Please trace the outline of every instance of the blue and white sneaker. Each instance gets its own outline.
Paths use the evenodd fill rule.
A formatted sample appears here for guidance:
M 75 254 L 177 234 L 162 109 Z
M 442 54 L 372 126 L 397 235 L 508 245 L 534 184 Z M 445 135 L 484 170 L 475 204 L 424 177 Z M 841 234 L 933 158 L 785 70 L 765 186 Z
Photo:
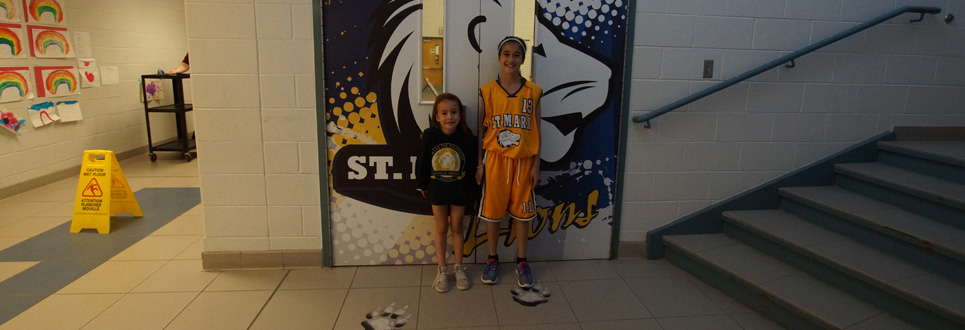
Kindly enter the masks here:
M 533 286 L 534 280 L 529 266 L 527 262 L 521 262 L 517 264 L 516 272 L 518 279 L 518 286 L 522 288 L 529 288 Z
M 494 259 L 489 259 L 487 263 L 481 278 L 481 282 L 488 284 L 495 284 L 498 279 L 498 275 L 500 268 L 499 263 Z

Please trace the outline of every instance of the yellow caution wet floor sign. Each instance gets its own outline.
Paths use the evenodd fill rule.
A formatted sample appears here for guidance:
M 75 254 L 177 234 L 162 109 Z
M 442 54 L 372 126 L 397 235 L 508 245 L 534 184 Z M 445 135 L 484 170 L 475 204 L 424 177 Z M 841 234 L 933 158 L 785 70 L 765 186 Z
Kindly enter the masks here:
M 142 217 L 143 215 L 132 191 L 112 151 L 104 150 L 86 150 L 83 156 L 70 232 L 77 233 L 84 229 L 94 229 L 103 234 L 110 233 L 110 218 L 120 213 L 129 213 L 137 217 Z

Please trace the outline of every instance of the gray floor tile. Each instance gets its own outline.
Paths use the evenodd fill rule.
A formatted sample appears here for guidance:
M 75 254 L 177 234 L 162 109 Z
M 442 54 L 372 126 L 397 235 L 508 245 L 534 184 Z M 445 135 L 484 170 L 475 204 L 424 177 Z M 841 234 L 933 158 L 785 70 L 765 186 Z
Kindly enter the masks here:
M 675 266 L 665 259 L 650 260 L 646 259 L 630 259 L 626 260 L 617 260 L 611 261 L 612 266 L 623 279 L 635 278 L 662 277 L 675 276 L 680 276 L 686 274 L 686 272 Z
M 691 276 L 690 281 L 696 286 L 712 301 L 726 313 L 729 314 L 755 313 L 754 311 L 745 305 L 735 300 L 717 289 L 702 281 Z
M 591 321 L 629 319 L 646 318 L 653 317 L 623 280 L 615 279 L 609 280 L 597 280 L 560 282 L 561 287 L 577 318 L 580 322 Z
M 784 327 L 774 321 L 752 311 L 748 313 L 729 314 L 730 318 L 740 326 L 744 330 L 777 330 L 786 329 Z
M 352 288 L 378 288 L 401 287 L 416 287 L 420 286 L 422 274 L 422 266 L 418 265 L 410 266 L 379 267 L 375 266 L 358 267 L 352 284 Z
M 624 330 L 628 329 L 643 330 L 664 330 L 657 321 L 656 319 L 631 319 L 629 320 L 594 321 L 582 322 L 580 323 L 584 329 L 601 330 Z
M 573 323 L 577 321 L 568 301 L 557 283 L 538 283 L 541 288 L 540 293 L 520 289 L 514 284 L 500 284 L 492 286 L 492 291 L 499 325 L 540 325 L 554 323 Z M 535 298 L 543 297 L 547 302 L 532 306 L 523 305 L 514 300 L 514 288 L 519 293 L 521 299 L 536 300 L 523 296 L 530 295 Z
M 502 330 L 579 330 L 583 329 L 579 323 L 554 323 L 556 324 L 522 325 L 500 326 L 499 329 Z
M 328 267 L 330 268 L 310 269 L 292 269 L 279 286 L 279 290 L 319 289 L 346 288 L 350 288 L 356 273 L 358 267 Z
M 704 315 L 720 315 L 724 314 L 723 310 L 702 292 L 699 288 L 684 277 L 664 277 L 662 278 L 631 279 L 626 280 L 629 286 L 654 317 L 670 317 Z
M 664 330 L 715 330 L 743 330 L 740 326 L 726 315 L 712 315 L 708 316 L 688 316 L 682 317 L 660 318 L 656 319 Z
M 427 329 L 461 327 L 470 327 L 493 326 L 499 325 L 493 299 L 493 287 L 486 285 L 477 285 L 465 291 L 451 290 L 446 293 L 437 293 L 430 287 L 422 287 L 419 308 L 420 313 L 418 317 L 420 329 Z
M 607 260 L 576 260 L 562 262 L 558 261 L 549 263 L 553 271 L 559 281 L 588 280 L 607 279 L 614 279 L 621 278 L 620 274 L 613 268 L 613 263 Z
M 263 330 L 283 328 L 287 330 L 332 329 L 335 325 L 349 289 L 322 289 L 320 290 L 291 290 L 277 291 L 259 314 L 249 329 L 254 330 Z
M 235 292 L 202 292 L 164 329 L 179 330 L 206 329 L 211 330 L 226 329 L 243 329 L 248 328 L 271 296 L 273 291 L 239 291 Z
M 400 314 L 395 320 L 404 319 L 406 323 L 405 327 L 411 329 L 418 329 L 419 325 L 417 321 L 420 313 L 420 287 L 403 287 L 401 288 L 357 288 L 349 289 L 334 329 L 347 329 L 356 330 L 360 328 L 362 323 L 368 321 L 367 316 L 371 315 L 373 320 L 385 318 L 379 313 L 395 313 Z

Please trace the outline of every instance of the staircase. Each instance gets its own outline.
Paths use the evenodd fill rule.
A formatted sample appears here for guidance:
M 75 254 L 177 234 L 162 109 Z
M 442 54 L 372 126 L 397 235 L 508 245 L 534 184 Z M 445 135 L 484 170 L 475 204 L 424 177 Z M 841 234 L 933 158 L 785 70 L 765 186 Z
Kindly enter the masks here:
M 965 329 L 965 139 L 944 141 L 912 139 L 903 140 L 899 133 L 897 141 L 876 141 L 876 161 L 833 164 L 833 186 L 787 186 L 776 189 L 779 199 L 778 208 L 759 210 L 714 209 L 721 224 L 717 232 L 680 235 L 680 230 L 667 230 L 662 236 L 663 249 L 668 260 L 759 312 L 792 329 Z

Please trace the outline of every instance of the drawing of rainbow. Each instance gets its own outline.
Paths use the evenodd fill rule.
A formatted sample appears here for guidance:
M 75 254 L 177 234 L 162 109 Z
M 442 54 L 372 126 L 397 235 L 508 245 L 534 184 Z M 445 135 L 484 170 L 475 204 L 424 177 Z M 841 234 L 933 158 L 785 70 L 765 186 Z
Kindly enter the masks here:
M 28 7 L 28 13 L 32 16 L 35 21 L 40 21 L 40 17 L 43 13 L 47 12 L 53 15 L 53 17 L 58 24 L 63 20 L 63 11 L 61 6 L 56 0 L 31 0 Z
M 6 10 L 6 15 L 8 20 L 12 20 L 15 18 L 16 12 L 16 8 L 14 5 L 13 0 L 0 0 L 0 8 L 2 8 Z
M 76 90 L 77 86 L 77 80 L 71 72 L 67 70 L 55 70 L 48 75 L 45 82 L 45 87 L 51 94 L 55 94 L 58 87 L 63 84 L 66 84 L 68 88 L 70 93 L 72 93 Z
M 64 55 L 68 54 L 69 50 L 69 45 L 65 37 L 60 33 L 56 31 L 52 30 L 44 30 L 38 34 L 35 41 L 35 45 L 40 54 L 45 54 L 48 46 L 55 45 L 59 47 Z
M 18 36 L 15 32 L 8 28 L 0 27 L 0 45 L 7 45 L 10 47 L 11 53 L 13 56 L 19 55 L 22 50 L 22 44 Z
M 19 91 L 19 96 L 22 97 L 28 92 L 29 92 L 29 88 L 27 84 L 27 81 L 24 76 L 16 72 L 4 72 L 0 73 L 0 97 L 7 88 L 15 88 Z

